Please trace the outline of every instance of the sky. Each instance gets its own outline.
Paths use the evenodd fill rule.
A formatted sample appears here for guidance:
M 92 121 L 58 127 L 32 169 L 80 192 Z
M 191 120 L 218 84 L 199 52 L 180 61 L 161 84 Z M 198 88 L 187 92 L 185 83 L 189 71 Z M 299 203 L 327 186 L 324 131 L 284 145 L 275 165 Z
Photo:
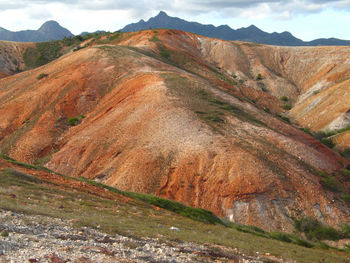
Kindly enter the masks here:
M 217 0 L 174 0 L 170 1 L 162 0 L 133 0 L 65 0 L 61 1 L 53 0 L 0 0 L 0 27 L 13 31 L 28 29 L 38 29 L 45 21 L 55 20 L 74 34 L 79 34 L 84 31 L 93 32 L 97 30 L 104 30 L 113 32 L 122 28 L 129 23 L 137 22 L 141 19 L 147 20 L 151 17 L 157 15 L 161 10 L 166 12 L 169 16 L 175 16 L 190 21 L 194 21 L 205 24 L 222 25 L 227 25 L 234 29 L 254 25 L 267 32 L 278 32 L 289 31 L 295 36 L 305 41 L 321 38 L 333 37 L 350 40 L 350 31 L 348 27 L 350 23 L 350 0 Z

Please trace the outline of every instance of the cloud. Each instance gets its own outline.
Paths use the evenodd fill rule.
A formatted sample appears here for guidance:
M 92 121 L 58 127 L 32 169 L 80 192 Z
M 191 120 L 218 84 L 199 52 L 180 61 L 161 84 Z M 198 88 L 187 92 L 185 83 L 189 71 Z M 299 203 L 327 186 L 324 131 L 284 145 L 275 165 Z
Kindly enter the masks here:
M 331 6 L 338 8 L 350 7 L 350 0 L 212 0 L 173 0 L 175 1 L 161 0 L 156 1 L 150 0 L 141 0 L 137 1 L 123 0 L 92 0 L 88 1 L 82 0 L 0 0 L 0 10 L 4 11 L 8 9 L 21 9 L 33 5 L 40 5 L 42 6 L 53 3 L 60 4 L 64 4 L 75 8 L 87 10 L 103 10 L 107 11 L 114 10 L 129 10 L 136 13 L 164 10 L 171 12 L 182 11 L 187 10 L 189 13 L 208 12 L 215 10 L 235 9 L 243 11 L 248 8 L 258 8 L 262 6 L 270 7 L 271 11 L 287 10 L 293 13 L 303 13 L 319 11 L 323 8 Z

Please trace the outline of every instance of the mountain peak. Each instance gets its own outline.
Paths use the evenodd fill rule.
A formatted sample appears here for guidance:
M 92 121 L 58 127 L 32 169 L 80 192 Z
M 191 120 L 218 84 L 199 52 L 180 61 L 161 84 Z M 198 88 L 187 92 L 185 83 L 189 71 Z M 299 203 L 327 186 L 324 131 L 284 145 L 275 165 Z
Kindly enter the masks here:
M 46 22 L 39 28 L 39 31 L 47 30 L 51 30 L 55 28 L 61 28 L 61 27 L 58 22 L 54 21 L 55 20 L 51 20 Z
M 168 17 L 167 13 L 163 11 L 160 11 L 158 15 L 155 17 Z

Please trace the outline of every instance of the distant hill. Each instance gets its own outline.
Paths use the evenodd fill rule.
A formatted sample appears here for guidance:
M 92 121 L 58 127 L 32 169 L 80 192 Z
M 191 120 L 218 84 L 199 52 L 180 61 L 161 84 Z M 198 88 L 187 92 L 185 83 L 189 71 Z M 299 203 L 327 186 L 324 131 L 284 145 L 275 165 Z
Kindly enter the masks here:
M 161 11 L 157 16 L 151 18 L 147 21 L 141 20 L 137 23 L 133 23 L 126 26 L 120 31 L 125 32 L 130 32 L 143 30 L 153 28 L 162 28 L 177 29 L 206 36 L 225 40 L 240 41 L 245 41 L 265 44 L 287 46 L 309 46 L 328 45 L 332 46 L 341 45 L 350 45 L 350 41 L 332 38 L 328 39 L 318 39 L 308 42 L 302 40 L 295 37 L 290 32 L 275 33 L 267 33 L 252 25 L 246 28 L 242 28 L 235 30 L 226 25 L 223 25 L 216 27 L 212 25 L 205 25 L 195 22 L 191 22 L 175 17 L 168 16 L 165 12 Z
M 5 29 L 0 27 L 0 40 L 12 41 L 21 42 L 40 42 L 54 40 L 62 39 L 65 37 L 70 37 L 74 36 L 70 31 L 65 28 L 61 26 L 55 21 L 47 21 L 37 30 L 26 30 L 14 32 Z
M 80 36 L 84 36 L 90 34 L 100 34 L 107 33 L 107 31 L 102 30 L 98 30 L 94 32 L 89 32 L 85 31 L 81 33 L 80 32 Z

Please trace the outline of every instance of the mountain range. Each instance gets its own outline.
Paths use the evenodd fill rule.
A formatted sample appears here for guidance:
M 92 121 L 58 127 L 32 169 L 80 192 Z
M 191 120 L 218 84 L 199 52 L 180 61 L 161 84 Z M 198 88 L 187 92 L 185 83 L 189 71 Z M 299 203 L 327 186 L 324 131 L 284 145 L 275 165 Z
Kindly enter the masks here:
M 226 25 L 223 25 L 216 27 L 212 25 L 205 25 L 195 22 L 191 22 L 175 17 L 168 16 L 165 12 L 161 11 L 157 16 L 151 18 L 147 21 L 141 20 L 139 22 L 130 24 L 124 27 L 121 31 L 124 32 L 131 32 L 149 29 L 152 28 L 161 28 L 176 29 L 214 38 L 233 41 L 244 41 L 264 44 L 286 46 L 317 46 L 321 45 L 328 46 L 337 46 L 350 45 L 350 41 L 333 38 L 325 39 L 317 39 L 312 41 L 306 42 L 293 36 L 290 32 L 275 33 L 268 33 L 261 30 L 257 27 L 253 25 L 246 28 L 242 28 L 235 30 Z
M 63 39 L 65 37 L 72 37 L 74 36 L 70 31 L 65 28 L 61 26 L 55 21 L 47 21 L 37 30 L 27 30 L 19 31 L 15 32 L 7 30 L 1 27 L 0 28 L 0 40 L 12 41 L 21 42 L 42 42 L 46 41 Z
M 217 27 L 212 25 L 206 25 L 195 22 L 191 22 L 175 17 L 168 16 L 163 10 L 158 15 L 149 19 L 147 22 L 142 19 L 138 22 L 129 24 L 119 31 L 124 32 L 132 32 L 154 28 L 164 28 L 181 30 L 205 36 L 224 40 L 254 42 L 264 44 L 284 46 L 343 46 L 350 45 L 350 41 L 333 38 L 326 38 L 318 39 L 307 42 L 297 38 L 289 32 L 276 33 L 278 32 L 269 33 L 265 32 L 253 25 L 245 28 L 233 29 L 225 24 Z M 0 40 L 23 42 L 40 42 L 63 39 L 65 37 L 73 37 L 74 35 L 67 29 L 61 26 L 55 21 L 47 21 L 37 30 L 25 30 L 16 32 L 10 31 L 0 27 Z M 84 32 L 80 34 L 83 35 L 88 32 Z M 95 31 L 98 32 L 105 32 L 103 31 Z

